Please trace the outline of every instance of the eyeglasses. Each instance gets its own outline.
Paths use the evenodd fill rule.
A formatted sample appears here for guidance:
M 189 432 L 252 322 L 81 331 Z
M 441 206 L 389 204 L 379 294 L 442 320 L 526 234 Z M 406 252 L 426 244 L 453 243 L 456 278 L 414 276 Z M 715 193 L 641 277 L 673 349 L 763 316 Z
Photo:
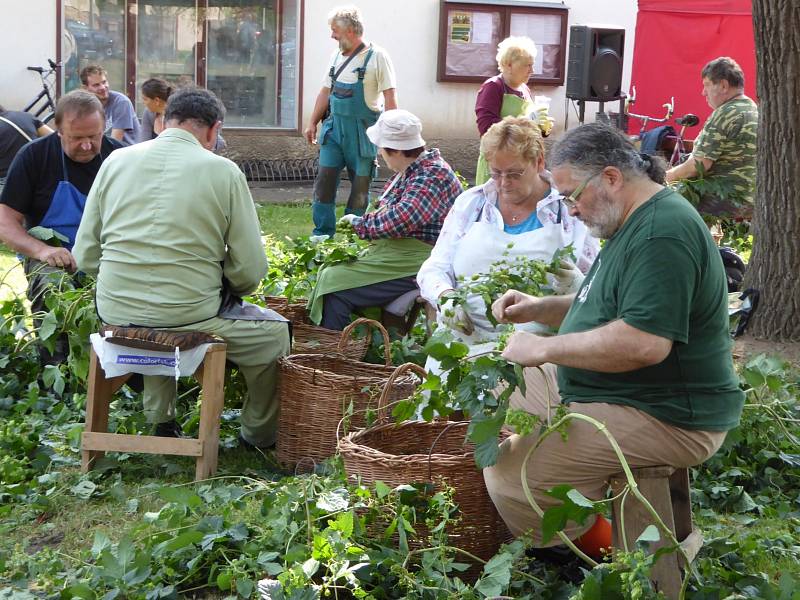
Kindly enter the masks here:
M 526 168 L 520 171 L 502 171 L 490 170 L 490 178 L 495 181 L 498 182 L 504 178 L 508 181 L 515 182 L 520 180 L 526 171 L 527 171 L 528 167 L 526 165 Z
M 579 200 L 579 198 L 587 186 L 589 182 L 602 173 L 595 173 L 586 179 L 568 196 L 561 196 L 562 203 L 564 203 L 568 210 L 570 210 L 576 206 Z

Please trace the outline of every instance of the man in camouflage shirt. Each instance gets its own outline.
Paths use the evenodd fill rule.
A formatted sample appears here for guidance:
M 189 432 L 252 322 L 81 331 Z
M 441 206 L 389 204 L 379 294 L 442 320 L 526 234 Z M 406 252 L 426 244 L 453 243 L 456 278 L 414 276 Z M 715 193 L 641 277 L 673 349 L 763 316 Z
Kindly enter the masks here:
M 699 173 L 698 164 L 702 164 L 707 180 L 719 182 L 720 194 L 704 196 L 697 208 L 702 213 L 720 216 L 750 217 L 755 189 L 756 148 L 758 116 L 758 106 L 744 94 L 744 75 L 739 65 L 730 57 L 720 57 L 707 63 L 702 71 L 703 94 L 714 111 L 706 122 L 694 145 L 693 151 L 687 161 L 667 171 L 666 180 L 670 182 L 697 177 Z

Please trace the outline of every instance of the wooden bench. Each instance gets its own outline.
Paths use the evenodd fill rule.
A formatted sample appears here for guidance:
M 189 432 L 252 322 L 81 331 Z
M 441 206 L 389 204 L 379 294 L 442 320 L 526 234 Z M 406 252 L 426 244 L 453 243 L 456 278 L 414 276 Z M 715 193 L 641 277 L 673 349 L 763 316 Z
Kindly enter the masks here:
M 691 562 L 703 545 L 702 533 L 693 527 L 688 470 L 684 468 L 677 469 L 669 466 L 658 466 L 631 470 L 640 492 L 651 504 L 665 524 L 674 534 Z M 630 492 L 624 502 L 624 533 L 622 526 L 622 498 L 617 498 L 612 505 L 612 544 L 615 549 L 624 549 L 623 533 L 629 549 L 634 549 L 636 540 L 648 525 L 654 524 L 652 516 Z M 677 551 L 660 556 L 651 571 L 651 580 L 656 588 L 670 599 L 678 598 L 682 582 L 683 557 Z M 620 473 L 610 478 L 610 486 L 614 496 L 618 496 L 627 484 L 624 474 Z M 661 540 L 651 545 L 652 551 L 669 544 L 661 532 Z
M 176 348 L 187 350 L 209 342 L 202 362 L 193 375 L 203 389 L 198 438 L 171 438 L 148 435 L 117 434 L 108 432 L 109 405 L 114 394 L 130 377 L 132 373 L 110 378 L 105 373 L 93 348 L 91 350 L 85 424 L 81 445 L 82 460 L 81 464 L 83 473 L 92 469 L 96 461 L 109 451 L 191 456 L 196 457 L 195 480 L 205 479 L 217 471 L 220 418 L 224 402 L 224 386 L 226 351 L 226 344 L 217 338 L 201 332 L 175 332 L 142 328 L 122 328 L 108 327 L 103 329 L 112 335 L 104 339 L 115 344 L 133 348 L 154 350 L 174 353 Z

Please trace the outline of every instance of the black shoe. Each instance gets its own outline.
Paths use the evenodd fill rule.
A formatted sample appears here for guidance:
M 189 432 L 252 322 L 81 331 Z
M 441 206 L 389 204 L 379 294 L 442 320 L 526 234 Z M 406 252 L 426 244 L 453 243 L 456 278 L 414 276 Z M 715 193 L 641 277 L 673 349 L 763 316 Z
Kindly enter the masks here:
M 156 424 L 153 435 L 158 437 L 179 438 L 183 437 L 181 427 L 174 418 L 173 420 Z

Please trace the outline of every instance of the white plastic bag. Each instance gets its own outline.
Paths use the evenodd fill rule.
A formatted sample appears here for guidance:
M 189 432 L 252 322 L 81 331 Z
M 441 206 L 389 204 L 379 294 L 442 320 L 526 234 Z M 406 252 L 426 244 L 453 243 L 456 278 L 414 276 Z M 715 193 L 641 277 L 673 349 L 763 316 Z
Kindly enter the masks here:
M 108 342 L 98 332 L 90 335 L 92 345 L 107 378 L 115 377 L 129 373 L 139 373 L 145 375 L 162 375 L 175 377 L 192 375 L 201 363 L 209 344 L 203 344 L 189 350 L 181 351 L 177 348 L 172 352 L 165 352 L 132 348 Z

